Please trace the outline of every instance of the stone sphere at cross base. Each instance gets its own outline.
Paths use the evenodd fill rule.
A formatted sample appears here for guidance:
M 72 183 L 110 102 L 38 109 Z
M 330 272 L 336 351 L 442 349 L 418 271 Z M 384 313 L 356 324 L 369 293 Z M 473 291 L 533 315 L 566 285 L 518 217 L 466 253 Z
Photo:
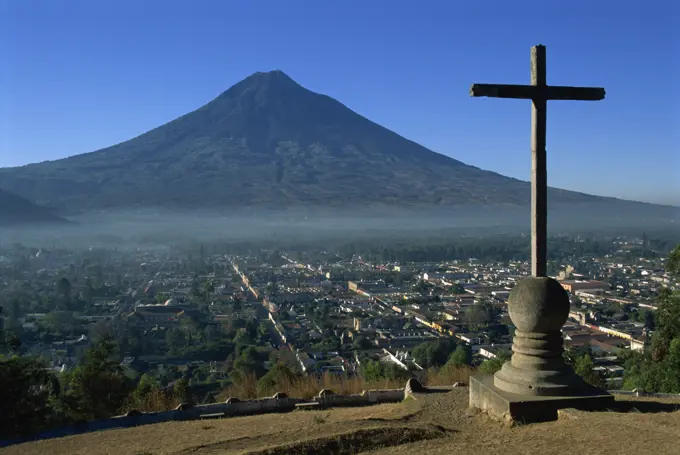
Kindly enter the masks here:
M 544 277 L 530 277 L 519 282 L 511 292 L 508 299 L 508 307 L 509 315 L 513 323 L 520 332 L 527 332 L 545 333 L 561 330 L 568 317 L 570 307 L 569 296 L 560 283 L 552 278 Z

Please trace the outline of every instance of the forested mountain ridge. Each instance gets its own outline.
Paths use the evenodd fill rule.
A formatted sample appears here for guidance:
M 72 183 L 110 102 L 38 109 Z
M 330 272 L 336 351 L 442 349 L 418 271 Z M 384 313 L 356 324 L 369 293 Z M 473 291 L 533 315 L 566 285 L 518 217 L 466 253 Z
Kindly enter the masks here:
M 70 223 L 70 222 L 51 213 L 47 210 L 34 204 L 30 201 L 20 196 L 0 189 L 0 226 L 35 225 L 65 225 Z

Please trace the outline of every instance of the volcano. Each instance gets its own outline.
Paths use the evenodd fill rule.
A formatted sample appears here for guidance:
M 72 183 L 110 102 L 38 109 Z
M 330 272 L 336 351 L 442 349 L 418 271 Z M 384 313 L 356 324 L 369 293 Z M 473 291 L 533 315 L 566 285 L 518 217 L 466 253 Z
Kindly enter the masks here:
M 0 170 L 2 187 L 23 195 L 42 205 L 68 211 L 82 211 L 118 208 L 216 208 L 261 207 L 281 209 L 300 207 L 397 207 L 401 209 L 430 207 L 476 206 L 528 207 L 530 199 L 529 183 L 478 168 L 430 150 L 363 117 L 333 98 L 307 90 L 279 70 L 253 74 L 198 109 L 132 139 L 104 149 L 63 159 Z M 548 195 L 550 207 L 567 204 L 580 206 L 589 205 L 598 213 L 605 207 L 614 213 L 635 212 L 647 217 L 647 212 L 664 217 L 677 216 L 677 208 L 626 201 L 551 188 Z

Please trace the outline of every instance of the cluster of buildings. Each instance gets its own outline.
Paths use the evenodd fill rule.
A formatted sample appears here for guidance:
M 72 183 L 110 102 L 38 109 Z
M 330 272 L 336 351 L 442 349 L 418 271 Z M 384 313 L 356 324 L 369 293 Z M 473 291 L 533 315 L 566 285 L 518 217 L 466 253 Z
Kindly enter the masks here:
M 74 366 L 88 345 L 93 327 L 129 332 L 144 338 L 135 356 L 127 355 L 127 363 L 140 359 L 158 364 L 177 363 L 164 357 L 172 329 L 192 333 L 195 340 L 208 340 L 209 335 L 193 334 L 198 320 L 202 331 L 223 334 L 238 321 L 256 321 L 268 335 L 261 349 L 288 353 L 283 357 L 305 372 L 356 372 L 369 358 L 407 369 L 422 368 L 412 354 L 418 345 L 450 336 L 471 347 L 475 363 L 491 359 L 510 349 L 512 332 L 506 303 L 514 285 L 529 274 L 528 262 L 486 263 L 477 259 L 399 264 L 372 264 L 359 257 L 341 258 L 325 252 L 313 254 L 268 252 L 249 255 L 212 255 L 201 259 L 198 273 L 193 261 L 166 249 L 144 251 L 90 250 L 80 253 L 44 250 L 2 254 L 0 291 L 14 288 L 16 283 L 29 281 L 35 296 L 50 295 L 41 300 L 46 307 L 27 309 L 11 323 L 23 330 L 25 351 L 50 359 L 55 370 Z M 662 286 L 678 287 L 663 269 L 663 261 L 638 258 L 624 262 L 616 253 L 599 258 L 575 258 L 571 264 L 559 264 L 555 276 L 571 297 L 571 311 L 563 332 L 567 347 L 589 346 L 595 357 L 596 366 L 613 388 L 620 385 L 623 370 L 618 358 L 621 350 L 644 350 L 654 329 L 655 298 Z M 64 276 L 70 279 L 71 306 L 56 311 L 71 314 L 69 330 L 52 330 L 58 319 L 52 306 L 61 301 L 55 294 L 55 282 Z M 7 311 L 0 316 L 0 324 L 9 325 Z M 211 371 L 219 370 L 220 363 L 210 362 Z M 625 251 L 625 243 L 616 246 Z
M 477 361 L 493 358 L 511 347 L 511 331 L 498 330 L 498 326 L 510 323 L 507 311 L 507 300 L 514 285 L 530 273 L 526 262 L 486 263 L 475 259 L 442 263 L 370 264 L 359 258 L 339 264 L 321 260 L 298 263 L 286 258 L 286 262 L 278 267 L 259 265 L 241 266 L 244 276 L 258 289 L 269 288 L 262 299 L 282 341 L 294 350 L 303 370 L 310 370 L 319 358 L 319 339 L 337 337 L 341 346 L 352 344 L 354 354 L 335 364 L 339 368 L 355 369 L 362 355 L 401 365 L 419 367 L 410 354 L 421 343 L 451 336 L 470 346 Z M 555 277 L 569 294 L 572 306 L 564 332 L 566 348 L 590 347 L 597 369 L 613 389 L 621 385 L 623 370 L 619 357 L 622 350 L 644 350 L 654 328 L 655 297 L 661 286 L 677 286 L 656 262 L 641 258 L 624 265 L 611 257 L 588 258 L 587 273 L 579 273 L 579 264 L 562 264 Z M 315 308 L 326 308 L 333 325 L 323 327 L 307 313 L 311 305 Z

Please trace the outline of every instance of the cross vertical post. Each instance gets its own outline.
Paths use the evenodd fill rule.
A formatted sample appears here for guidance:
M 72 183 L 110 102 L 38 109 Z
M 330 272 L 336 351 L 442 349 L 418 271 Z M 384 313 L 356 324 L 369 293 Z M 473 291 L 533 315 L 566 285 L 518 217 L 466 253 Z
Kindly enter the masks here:
M 531 85 L 536 87 L 535 95 L 532 99 L 532 129 L 531 133 L 532 163 L 531 186 L 531 270 L 534 277 L 547 276 L 547 181 L 546 144 L 546 130 L 547 100 L 544 94 L 544 89 L 546 85 L 546 46 L 539 45 L 531 48 Z

